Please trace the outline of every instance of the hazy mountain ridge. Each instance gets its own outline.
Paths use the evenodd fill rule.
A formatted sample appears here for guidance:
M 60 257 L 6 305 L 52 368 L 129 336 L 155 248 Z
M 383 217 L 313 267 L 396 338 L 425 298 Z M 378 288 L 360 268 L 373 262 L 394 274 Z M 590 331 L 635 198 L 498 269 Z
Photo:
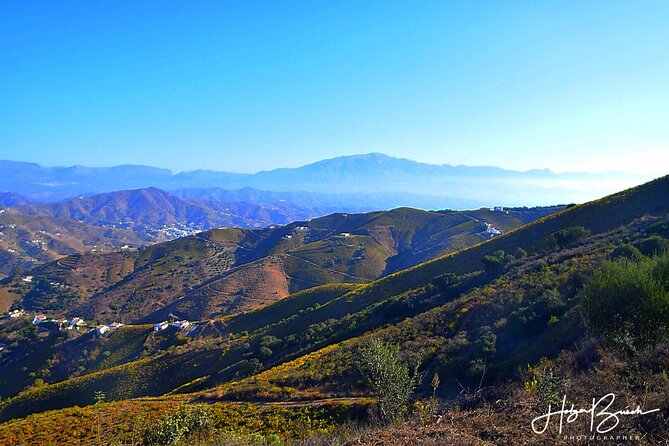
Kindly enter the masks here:
M 493 167 L 478 167 L 443 165 L 432 165 L 374 153 L 363 155 L 345 156 L 321 161 L 297 168 L 282 168 L 250 174 L 245 174 L 199 170 L 174 174 L 167 170 L 144 166 L 127 165 L 107 168 L 71 167 L 43 167 L 36 164 L 0 160 L 0 190 L 22 194 L 33 200 L 56 201 L 72 197 L 116 190 L 153 187 L 169 190 L 215 187 L 234 190 L 249 187 L 266 191 L 285 192 L 305 192 L 328 194 L 376 194 L 397 193 L 442 198 L 434 208 L 473 208 L 482 204 L 534 205 L 585 201 L 641 182 L 650 178 L 637 175 L 611 172 L 594 174 L 580 173 L 555 174 L 547 170 L 535 170 L 519 172 Z M 412 204 L 405 195 L 401 201 L 382 206 L 372 206 L 378 209 Z

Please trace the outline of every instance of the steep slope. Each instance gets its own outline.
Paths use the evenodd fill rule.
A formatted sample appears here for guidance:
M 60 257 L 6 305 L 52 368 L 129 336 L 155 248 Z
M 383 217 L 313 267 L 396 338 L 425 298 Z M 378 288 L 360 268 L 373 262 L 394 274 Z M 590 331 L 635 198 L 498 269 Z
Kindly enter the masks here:
M 452 392 L 457 378 L 466 386 L 483 380 L 482 374 L 504 380 L 517 369 L 542 357 L 556 355 L 563 346 L 572 344 L 580 329 L 574 294 L 581 282 L 618 244 L 639 243 L 667 226 L 669 211 L 669 176 L 636 188 L 554 214 L 493 239 L 392 274 L 373 282 L 340 288 L 328 286 L 309 289 L 252 312 L 228 317 L 222 321 L 228 336 L 211 338 L 205 343 L 194 342 L 165 353 L 29 391 L 7 401 L 1 408 L 3 420 L 50 408 L 89 403 L 93 389 L 102 390 L 121 399 L 135 396 L 197 391 L 223 383 L 217 391 L 199 395 L 217 398 L 287 398 L 361 392 L 350 368 L 350 356 L 372 336 L 401 343 L 401 351 L 414 360 L 420 359 L 429 370 L 439 369 L 451 379 L 443 392 Z M 244 381 L 239 380 L 253 374 L 255 378 Z

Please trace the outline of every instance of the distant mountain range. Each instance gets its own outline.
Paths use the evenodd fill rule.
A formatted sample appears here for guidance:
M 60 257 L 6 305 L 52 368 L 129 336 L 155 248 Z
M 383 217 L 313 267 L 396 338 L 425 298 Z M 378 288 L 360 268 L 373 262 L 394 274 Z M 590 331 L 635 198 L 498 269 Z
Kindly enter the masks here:
M 465 209 L 496 204 L 513 205 L 540 205 L 586 201 L 625 187 L 641 183 L 650 178 L 632 174 L 618 173 L 575 173 L 557 174 L 548 170 L 512 171 L 494 167 L 477 167 L 427 164 L 388 156 L 378 153 L 333 158 L 296 168 L 282 168 L 250 174 L 198 170 L 175 174 L 168 170 L 145 166 L 125 165 L 106 168 L 93 168 L 80 166 L 64 167 L 44 167 L 37 164 L 12 161 L 0 161 L 0 190 L 20 195 L 31 201 L 52 202 L 85 195 L 128 189 L 155 187 L 170 191 L 186 190 L 176 194 L 190 198 L 205 198 L 217 189 L 234 190 L 249 188 L 276 193 L 288 193 L 293 199 L 318 200 L 327 207 L 343 199 L 351 206 L 352 200 L 377 209 L 407 206 L 436 209 L 444 208 Z M 310 205 L 297 200 L 296 205 Z M 208 191 L 195 191 L 204 188 Z
M 213 199 L 183 198 L 154 187 L 148 188 L 118 191 L 77 198 L 56 203 L 42 204 L 29 204 L 17 207 L 17 211 L 23 214 L 33 216 L 43 216 L 72 219 L 99 226 L 132 228 L 138 231 L 151 233 L 166 228 L 185 231 L 202 230 L 218 227 L 240 227 L 247 228 L 268 226 L 274 224 L 284 224 L 297 220 L 310 218 L 332 212 L 338 209 L 324 206 L 316 208 L 298 206 L 278 199 L 274 201 L 258 199 L 244 200 L 229 194 L 219 196 L 211 195 Z M 209 195 L 204 193 L 200 195 L 207 197 Z

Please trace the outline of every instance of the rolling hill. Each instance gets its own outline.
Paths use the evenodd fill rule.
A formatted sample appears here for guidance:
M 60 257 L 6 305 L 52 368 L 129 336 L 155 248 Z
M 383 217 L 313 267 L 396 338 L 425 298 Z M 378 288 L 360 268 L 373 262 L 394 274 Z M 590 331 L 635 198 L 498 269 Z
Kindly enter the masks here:
M 0 193 L 0 269 L 0 275 L 7 275 L 16 267 L 26 270 L 62 256 L 92 250 L 107 251 L 127 245 L 136 247 L 169 240 L 208 229 L 220 227 L 260 228 L 274 224 L 283 224 L 330 213 L 340 209 L 370 210 L 369 207 L 352 207 L 340 202 L 330 207 L 320 204 L 313 206 L 297 206 L 272 194 L 262 194 L 260 199 L 255 192 L 246 191 L 242 194 L 222 193 L 209 194 L 213 199 L 181 198 L 156 188 L 118 191 L 73 199 L 51 204 L 30 203 L 25 199 L 13 193 Z
M 19 213 L 12 209 L 2 209 L 0 213 L 0 274 L 8 275 L 16 268 L 26 271 L 36 266 L 65 256 L 83 252 L 102 252 L 116 250 L 126 245 L 137 246 L 166 240 L 167 237 L 153 236 L 126 228 L 102 227 L 70 219 L 45 216 L 27 216 Z
M 60 259 L 31 270 L 32 282 L 25 282 L 23 276 L 17 276 L 0 289 L 6 295 L 23 296 L 23 306 L 34 311 L 64 311 L 91 319 L 133 321 L 159 321 L 173 315 L 198 319 L 237 312 L 272 302 L 296 291 L 323 284 L 341 282 L 363 283 L 441 254 L 462 248 L 490 237 L 486 222 L 507 230 L 560 209 L 554 208 L 511 209 L 501 212 L 488 210 L 431 212 L 405 208 L 361 214 L 337 214 L 282 226 L 259 229 L 217 229 L 123 253 L 96 254 L 88 252 Z
M 399 344 L 403 356 L 431 373 L 436 371 L 444 378 L 439 395 L 453 399 L 464 389 L 484 383 L 493 385 L 519 379 L 519 370 L 546 357 L 555 358 L 565 349 L 574 348 L 585 333 L 579 314 L 577 292 L 584 282 L 618 245 L 642 246 L 652 237 L 668 237 L 669 176 L 632 189 L 552 214 L 499 236 L 366 283 L 320 286 L 301 291 L 269 305 L 222 318 L 217 333 L 175 345 L 176 337 L 166 334 L 165 349 L 127 362 L 52 384 L 32 388 L 3 403 L 0 413 L 4 420 L 38 411 L 91 403 L 93 390 L 102 390 L 114 400 L 171 393 L 170 399 L 280 401 L 361 396 L 366 393 L 350 361 L 372 337 Z M 347 227 L 347 217 L 332 216 L 338 223 L 337 231 Z M 400 233 L 413 238 L 420 231 L 400 227 Z

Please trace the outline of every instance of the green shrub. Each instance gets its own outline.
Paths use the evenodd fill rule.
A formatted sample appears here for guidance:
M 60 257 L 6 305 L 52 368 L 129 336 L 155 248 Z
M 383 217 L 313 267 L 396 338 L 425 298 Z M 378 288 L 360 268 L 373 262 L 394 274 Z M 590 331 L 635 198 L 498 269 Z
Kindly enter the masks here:
M 505 252 L 502 250 L 498 250 L 489 255 L 485 255 L 482 260 L 486 269 L 486 270 L 490 270 L 494 271 L 503 268 L 506 262 L 505 256 Z
M 642 259 L 644 257 L 640 250 L 634 246 L 630 244 L 625 244 L 615 248 L 609 255 L 610 260 L 614 260 L 624 258 L 637 261 Z
M 669 249 L 669 240 L 663 238 L 657 235 L 654 235 L 650 237 L 641 241 L 639 247 L 640 252 L 648 256 L 652 256 L 661 254 Z
M 564 248 L 575 244 L 590 234 L 589 230 L 582 226 L 574 226 L 557 231 L 552 234 L 551 237 L 554 244 L 561 248 Z
M 458 281 L 457 275 L 453 273 L 447 273 L 437 276 L 431 280 L 431 284 L 435 286 L 440 289 L 445 289 L 451 286 L 456 284 Z
M 147 427 L 144 433 L 143 441 L 146 446 L 154 446 L 175 445 L 192 437 L 199 432 L 210 426 L 212 422 L 212 416 L 208 409 L 198 406 L 193 406 L 183 405 L 173 412 L 166 415 L 157 422 Z
M 620 259 L 616 261 L 609 261 L 588 280 L 580 293 L 581 304 L 586 320 L 591 327 L 601 332 L 606 338 L 632 350 L 655 344 L 669 333 L 669 260 L 669 256 L 666 254 L 661 257 L 634 262 L 627 259 Z
M 646 233 L 649 235 L 658 235 L 662 236 L 666 238 L 669 237 L 669 222 L 665 221 L 659 221 L 654 223 L 647 228 Z
M 417 365 L 412 374 L 408 366 L 400 361 L 397 346 L 384 343 L 377 339 L 373 339 L 368 346 L 361 350 L 358 368 L 369 384 L 373 395 L 378 399 L 378 407 L 382 421 L 387 422 L 392 422 L 396 420 L 410 401 L 413 393 L 422 377 L 417 371 Z
M 534 375 L 532 379 L 525 383 L 525 388 L 536 393 L 541 403 L 544 405 L 560 406 L 562 404 L 563 396 L 562 389 L 564 385 L 564 380 L 555 373 L 552 368 L 545 368 L 540 370 L 536 369 L 533 369 Z

